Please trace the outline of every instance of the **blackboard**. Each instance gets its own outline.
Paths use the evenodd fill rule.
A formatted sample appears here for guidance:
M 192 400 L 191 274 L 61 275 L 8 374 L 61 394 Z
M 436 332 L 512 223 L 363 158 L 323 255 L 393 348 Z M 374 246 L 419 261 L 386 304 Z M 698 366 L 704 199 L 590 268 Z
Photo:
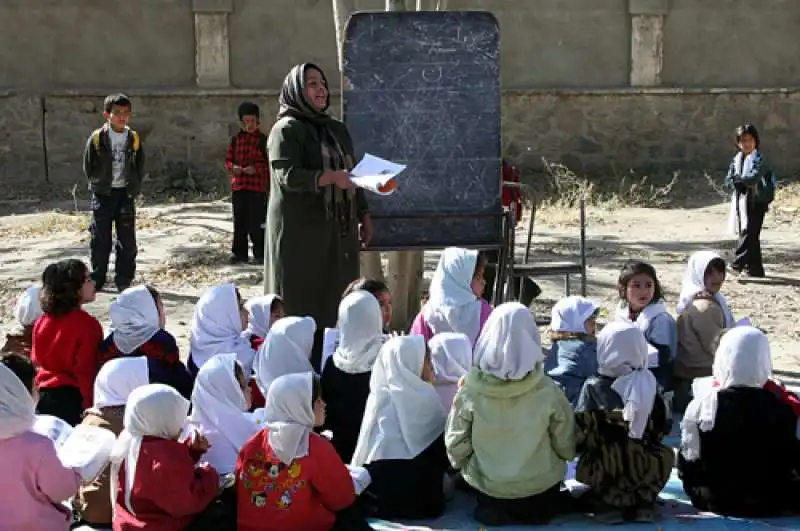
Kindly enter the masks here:
M 490 247 L 502 244 L 501 195 L 501 110 L 499 33 L 497 21 L 490 12 L 366 12 L 354 14 L 348 23 L 344 47 L 343 92 L 344 120 L 354 141 L 357 159 L 367 152 L 409 166 L 398 179 L 399 189 L 389 197 L 367 194 L 376 232 L 370 248 L 383 250 L 449 246 Z

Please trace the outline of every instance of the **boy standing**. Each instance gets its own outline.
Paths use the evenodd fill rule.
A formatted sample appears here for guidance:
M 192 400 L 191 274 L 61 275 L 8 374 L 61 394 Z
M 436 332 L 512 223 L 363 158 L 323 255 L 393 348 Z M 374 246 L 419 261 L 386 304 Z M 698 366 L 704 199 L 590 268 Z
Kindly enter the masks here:
M 145 173 L 145 156 L 139 135 L 128 127 L 132 106 L 130 99 L 122 94 L 114 94 L 105 98 L 103 115 L 107 122 L 91 134 L 86 144 L 83 157 L 83 171 L 88 181 L 89 189 L 92 193 L 91 203 L 92 217 L 90 228 L 91 235 L 90 246 L 91 275 L 97 290 L 101 290 L 105 283 L 112 243 L 112 223 L 116 232 L 115 253 L 115 273 L 114 282 L 119 292 L 130 286 L 135 274 L 137 250 L 135 231 L 135 197 L 140 193 L 142 180 Z
M 254 261 L 259 264 L 264 263 L 264 252 L 266 209 L 269 187 L 269 163 L 266 149 L 267 137 L 259 130 L 260 118 L 260 109 L 254 102 L 244 102 L 239 105 L 238 116 L 241 122 L 241 131 L 231 138 L 228 148 L 225 166 L 231 177 L 233 220 L 233 235 L 231 264 L 248 262 L 248 238 L 252 242 Z

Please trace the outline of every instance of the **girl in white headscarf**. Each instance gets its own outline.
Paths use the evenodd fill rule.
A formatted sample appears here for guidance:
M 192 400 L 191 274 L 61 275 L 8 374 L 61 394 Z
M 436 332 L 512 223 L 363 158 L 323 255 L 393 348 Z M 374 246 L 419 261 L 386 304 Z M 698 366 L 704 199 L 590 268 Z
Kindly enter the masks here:
M 13 353 L 22 354 L 30 357 L 32 345 L 33 326 L 38 318 L 43 314 L 39 300 L 39 296 L 41 289 L 39 285 L 30 287 L 23 292 L 18 299 L 15 311 L 16 321 L 18 328 L 7 333 L 5 342 L 2 348 L 0 348 L 0 353 Z
M 124 417 L 124 430 L 119 436 L 111 456 L 111 494 L 114 501 L 114 531 L 131 531 L 144 528 L 162 529 L 166 531 L 182 531 L 211 503 L 218 493 L 219 474 L 209 465 L 196 466 L 196 462 L 208 448 L 208 441 L 200 434 L 185 443 L 178 442 L 189 408 L 189 402 L 172 388 L 161 384 L 150 384 L 135 389 L 129 396 Z
M 86 411 L 82 424 L 108 429 L 118 436 L 124 428 L 123 423 L 125 406 L 131 393 L 136 389 L 150 383 L 147 359 L 140 356 L 119 358 L 106 362 L 100 370 L 94 384 L 94 406 Z M 96 528 L 111 528 L 113 515 L 110 492 L 110 469 L 108 466 L 99 477 L 90 484 L 82 486 L 74 506 L 79 514 L 83 523 Z
M 166 318 L 162 299 L 158 291 L 149 285 L 141 285 L 125 289 L 115 301 L 111 303 L 109 311 L 111 331 L 100 347 L 102 359 L 108 359 L 124 356 L 146 356 L 151 383 L 162 383 L 173 387 L 186 398 L 190 396 L 194 379 L 180 359 L 180 352 L 174 336 L 165 330 Z
M 2 517 L 2 528 L 10 530 L 67 531 L 72 521 L 71 513 L 62 504 L 76 493 L 81 479 L 77 472 L 63 467 L 51 440 L 30 430 L 35 421 L 35 408 L 34 385 L 35 370 L 30 360 L 22 356 L 11 354 L 0 357 L 0 471 L 0 513 Z
M 374 504 L 373 510 L 376 517 L 412 519 L 438 517 L 444 510 L 443 478 L 448 466 L 443 441 L 446 413 L 436 392 L 431 384 L 433 375 L 424 338 L 417 336 L 404 336 L 391 338 L 381 350 L 371 376 L 370 391 L 358 440 L 351 465 L 366 467 L 372 479 L 368 491 Z
M 238 531 L 259 531 L 265 529 L 371 530 L 355 508 L 356 497 L 354 485 L 348 470 L 328 440 L 314 433 L 314 428 L 322 425 L 325 419 L 325 404 L 322 400 L 319 380 L 312 372 L 286 374 L 275 379 L 267 392 L 266 426 L 245 444 L 240 453 L 235 472 L 236 482 Z
M 356 291 L 344 297 L 339 306 L 338 321 L 340 338 L 338 346 L 323 368 L 321 380 L 323 396 L 327 404 L 325 429 L 333 433 L 332 442 L 343 461 L 350 462 L 355 449 L 370 389 L 370 380 L 373 366 L 381 348 L 386 340 L 383 331 L 381 308 L 377 298 L 367 291 Z
M 545 369 L 550 377 L 559 384 L 573 407 L 577 404 L 578 397 L 585 381 L 597 372 L 597 355 L 595 334 L 596 320 L 600 307 L 592 300 L 578 296 L 571 296 L 559 300 L 553 307 L 550 327 L 552 347 L 546 356 Z
M 434 387 L 439 396 L 445 411 L 449 412 L 460 380 L 472 367 L 472 345 L 469 340 L 464 334 L 445 332 L 434 336 L 428 343 L 431 355 L 432 368 L 435 376 Z
M 750 327 L 738 327 L 725 332 L 716 351 L 713 369 L 714 386 L 689 404 L 682 422 L 682 435 L 678 466 L 684 489 L 695 507 L 728 516 L 751 517 L 776 516 L 786 511 L 796 511 L 800 485 L 797 480 L 799 443 L 797 439 L 798 423 L 790 405 L 783 402 L 779 393 L 764 388 L 772 373 L 770 346 L 766 335 L 758 329 Z
M 190 338 L 189 369 L 195 375 L 206 361 L 215 355 L 233 353 L 248 375 L 251 374 L 255 353 L 248 339 L 241 336 L 248 324 L 248 311 L 244 308 L 242 298 L 234 284 L 228 283 L 209 288 L 196 303 L 192 320 Z
M 410 334 L 423 336 L 428 341 L 436 334 L 444 332 L 454 332 L 466 334 L 473 345 L 492 310 L 491 305 L 481 297 L 485 288 L 484 274 L 486 266 L 486 258 L 477 251 L 451 247 L 443 251 L 429 288 L 429 299 L 415 319 L 410 330 Z
M 692 380 L 696 378 L 710 376 L 714 358 L 714 351 L 718 337 L 723 329 L 732 327 L 736 324 L 733 315 L 724 296 L 719 292 L 726 278 L 726 263 L 717 253 L 710 251 L 700 251 L 691 255 L 685 272 L 678 307 L 677 337 L 678 343 L 674 369 L 675 410 L 682 413 L 689 401 Z
M 286 316 L 282 298 L 276 294 L 268 294 L 251 298 L 243 305 L 248 312 L 248 324 L 243 334 L 250 342 L 252 348 L 256 350 L 262 345 L 272 325 L 278 320 Z
M 243 414 L 249 409 L 249 386 L 243 370 L 233 354 L 220 354 L 211 359 L 199 370 L 192 395 L 192 411 L 184 432 L 190 438 L 196 431 L 208 439 L 210 447 L 203 459 L 222 475 L 233 472 L 239 451 L 246 441 L 258 431 L 254 422 Z
M 647 522 L 654 520 L 654 508 L 659 494 L 668 481 L 674 459 L 673 451 L 661 442 L 671 429 L 672 421 L 667 416 L 667 409 L 654 375 L 647 368 L 647 343 L 641 330 L 632 323 L 614 321 L 602 329 L 597 338 L 598 374 L 587 380 L 581 392 L 576 410 L 579 459 L 576 472 L 576 480 L 590 486 L 596 520 L 605 523 L 621 523 L 626 519 Z M 623 456 L 619 460 L 610 456 Z
M 509 524 L 544 524 L 554 516 L 562 505 L 561 482 L 566 472 L 566 462 L 575 457 L 574 414 L 564 394 L 544 372 L 540 337 L 533 316 L 528 308 L 518 303 L 506 303 L 498 306 L 487 321 L 475 347 L 475 366 L 466 376 L 455 397 L 448 420 L 446 434 L 447 452 L 453 467 L 459 470 L 467 483 L 478 491 L 475 518 L 484 525 L 491 526 Z
M 255 361 L 256 382 L 261 392 L 266 398 L 270 384 L 277 378 L 287 374 L 307 372 L 313 372 L 310 359 L 317 324 L 311 317 L 299 317 L 289 316 L 275 322 L 270 330 L 264 343 L 259 349 Z

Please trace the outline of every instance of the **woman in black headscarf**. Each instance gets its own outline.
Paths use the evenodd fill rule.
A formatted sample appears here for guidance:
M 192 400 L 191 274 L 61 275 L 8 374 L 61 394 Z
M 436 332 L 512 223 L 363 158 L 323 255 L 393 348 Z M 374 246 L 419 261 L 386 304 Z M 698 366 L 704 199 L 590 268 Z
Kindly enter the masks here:
M 323 72 L 315 65 L 308 63 L 294 66 L 285 79 L 280 94 L 278 120 L 270 132 L 268 145 L 271 173 L 271 185 L 267 217 L 267 250 L 265 262 L 265 290 L 269 293 L 277 293 L 284 299 L 286 315 L 312 316 L 318 325 L 312 362 L 318 368 L 321 351 L 321 334 L 325 327 L 335 327 L 341 294 L 350 282 L 359 277 L 359 239 L 367 245 L 372 235 L 372 225 L 363 191 L 353 187 L 348 172 L 354 165 L 352 140 L 344 124 L 325 113 L 330 104 L 328 84 Z

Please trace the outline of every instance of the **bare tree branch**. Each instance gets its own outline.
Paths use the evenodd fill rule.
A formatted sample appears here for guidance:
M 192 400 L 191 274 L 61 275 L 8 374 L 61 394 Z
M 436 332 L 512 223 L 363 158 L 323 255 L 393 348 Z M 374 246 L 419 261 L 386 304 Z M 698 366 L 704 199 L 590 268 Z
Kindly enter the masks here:
M 356 9 L 355 0 L 332 0 L 333 14 L 336 35 L 338 64 L 340 72 L 343 71 L 344 62 L 343 47 L 345 36 L 345 30 L 346 24 L 349 18 Z

